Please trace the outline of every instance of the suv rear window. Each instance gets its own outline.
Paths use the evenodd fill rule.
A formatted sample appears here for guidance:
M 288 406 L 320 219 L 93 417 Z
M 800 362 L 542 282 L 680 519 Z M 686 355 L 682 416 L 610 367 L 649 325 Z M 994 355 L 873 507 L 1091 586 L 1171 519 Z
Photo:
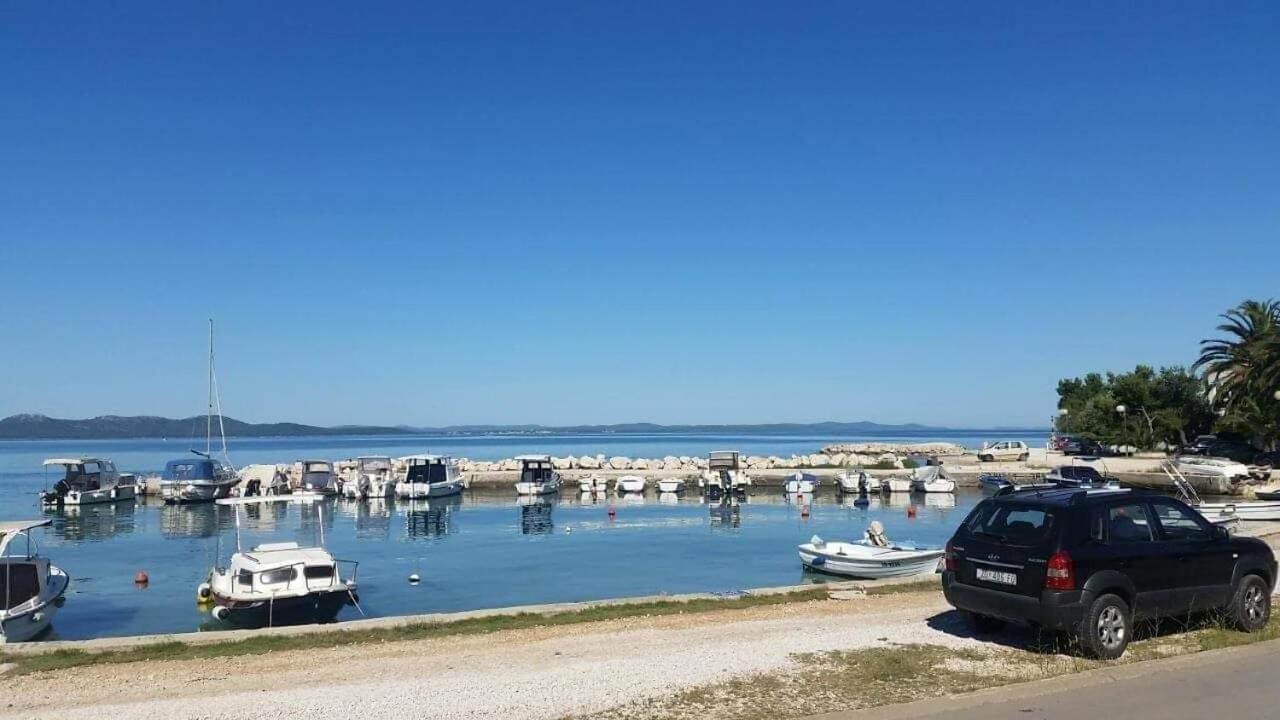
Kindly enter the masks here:
M 1055 517 L 1052 511 L 1043 507 L 1009 504 L 998 504 L 989 502 L 977 507 L 965 526 L 970 534 L 1014 545 L 1029 546 L 1037 545 L 1048 539 L 1054 526 Z

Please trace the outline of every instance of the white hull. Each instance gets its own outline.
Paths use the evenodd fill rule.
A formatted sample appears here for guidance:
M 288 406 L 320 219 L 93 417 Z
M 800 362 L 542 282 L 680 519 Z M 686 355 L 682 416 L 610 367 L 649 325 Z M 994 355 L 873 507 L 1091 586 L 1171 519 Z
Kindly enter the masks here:
M 372 482 L 366 491 L 362 491 L 358 482 L 353 482 L 344 483 L 342 493 L 345 498 L 354 500 L 373 499 L 385 499 L 394 497 L 396 493 L 396 484 L 389 482 Z
M 1224 503 L 1203 503 L 1195 507 L 1199 512 L 1213 522 L 1218 522 L 1232 518 L 1236 518 L 1242 521 L 1280 521 L 1280 502 L 1261 501 L 1260 502 Z
M 942 550 L 921 550 L 907 549 L 894 546 L 884 548 L 856 543 L 830 542 L 819 547 L 810 542 L 798 546 L 798 554 L 803 566 L 809 569 L 838 575 L 872 579 L 911 576 L 935 571 L 939 560 L 944 554 Z
M 855 474 L 842 473 L 836 476 L 837 485 L 841 492 L 846 493 L 855 493 L 859 492 L 859 477 Z
M 647 486 L 647 481 L 645 478 L 636 476 L 624 476 L 617 479 L 615 487 L 615 492 L 620 493 L 643 493 Z
M 62 569 L 49 565 L 49 583 L 46 594 L 42 597 L 21 605 L 8 612 L 0 611 L 0 644 L 23 642 L 29 641 L 39 636 L 49 628 L 58 610 L 69 583 L 69 578 Z
M 166 481 L 161 483 L 161 492 L 163 500 L 167 503 L 190 503 L 209 502 L 230 497 L 236 481 L 215 482 L 211 481 Z
M 314 502 L 324 500 L 327 496 L 319 493 L 307 492 L 294 492 L 294 493 L 228 497 L 217 499 L 215 504 L 224 505 L 245 505 L 269 503 L 295 503 Z
M 677 493 L 682 492 L 685 488 L 685 481 L 681 479 L 664 479 L 658 481 L 658 488 L 661 493 Z
M 70 491 L 56 502 L 45 500 L 43 504 L 50 505 L 59 504 L 72 506 L 109 503 L 134 501 L 136 497 L 136 485 L 117 485 L 96 490 L 80 492 L 76 491 Z
M 809 480 L 794 480 L 788 480 L 785 484 L 784 489 L 787 494 L 799 494 L 814 493 L 816 486 L 816 482 Z
M 515 490 L 518 495 L 529 496 L 535 496 L 555 494 L 560 490 L 561 481 L 557 478 L 543 483 L 523 482 L 519 482 L 515 483 Z
M 397 497 L 405 499 L 421 499 L 450 496 L 460 493 L 463 489 L 463 481 L 459 479 L 451 481 L 438 483 L 397 483 L 395 487 L 395 493 Z
M 907 493 L 912 491 L 912 480 L 905 478 L 887 478 L 881 481 L 881 487 L 882 491 L 894 493 Z
M 954 493 L 956 486 L 954 481 L 948 479 L 929 482 L 918 482 L 914 484 L 914 490 L 925 493 Z

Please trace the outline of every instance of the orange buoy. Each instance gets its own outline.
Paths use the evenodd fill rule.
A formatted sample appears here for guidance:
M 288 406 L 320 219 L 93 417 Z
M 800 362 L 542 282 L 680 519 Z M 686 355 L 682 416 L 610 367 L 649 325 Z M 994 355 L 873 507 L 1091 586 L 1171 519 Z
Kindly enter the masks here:
M 612 504 L 607 508 L 607 513 L 608 517 L 612 518 L 616 516 L 616 508 Z
M 917 508 L 913 505 L 908 505 L 906 514 L 908 518 L 915 518 L 917 515 Z
M 138 570 L 134 577 L 134 581 L 136 585 L 143 586 L 149 584 L 149 577 L 147 573 L 143 570 Z

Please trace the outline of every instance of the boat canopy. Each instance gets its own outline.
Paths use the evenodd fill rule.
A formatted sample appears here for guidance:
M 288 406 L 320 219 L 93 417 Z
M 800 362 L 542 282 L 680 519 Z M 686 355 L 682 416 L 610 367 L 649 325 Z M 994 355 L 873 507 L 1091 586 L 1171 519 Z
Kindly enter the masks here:
M 709 455 L 709 462 L 708 467 L 712 470 L 738 470 L 740 465 L 738 451 L 712 451 Z
M 945 481 L 952 478 L 942 465 L 927 465 L 922 467 L 917 468 L 914 473 L 914 478 L 919 481 L 926 482 L 932 482 L 940 479 Z
M 331 462 L 324 460 L 301 460 L 304 473 L 332 472 L 333 466 Z
M 47 519 L 20 521 L 0 521 L 0 557 L 5 556 L 10 541 L 15 537 L 32 529 L 52 525 L 52 518 Z
M 411 484 L 420 484 L 443 483 L 448 481 L 448 464 L 437 461 L 418 464 L 412 464 L 408 467 L 404 481 Z
M 175 481 L 210 480 L 216 477 L 215 461 L 208 459 L 182 459 L 167 462 L 162 475 L 162 480 Z
M 411 455 L 398 458 L 399 461 L 409 465 L 417 465 L 429 463 L 446 463 L 453 459 L 447 456 L 428 454 L 420 454 L 418 455 Z
M 59 465 L 59 466 L 76 465 L 82 465 L 88 463 L 100 463 L 101 461 L 96 458 L 87 457 L 83 458 L 54 458 L 43 460 L 44 467 Z
M 1105 482 L 1105 477 L 1095 468 L 1088 466 L 1078 466 L 1063 466 L 1058 468 L 1058 474 L 1063 479 L 1090 482 Z
M 522 462 L 550 462 L 552 456 L 543 454 L 525 454 L 516 456 L 514 459 Z

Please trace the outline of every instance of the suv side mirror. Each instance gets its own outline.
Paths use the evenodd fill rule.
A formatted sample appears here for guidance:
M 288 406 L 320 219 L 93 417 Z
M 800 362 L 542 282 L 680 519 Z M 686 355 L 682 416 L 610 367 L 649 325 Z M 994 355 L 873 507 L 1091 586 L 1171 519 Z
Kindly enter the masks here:
M 1211 532 L 1211 536 L 1214 541 L 1225 541 L 1230 539 L 1230 533 L 1226 528 L 1218 525 L 1213 525 Z

